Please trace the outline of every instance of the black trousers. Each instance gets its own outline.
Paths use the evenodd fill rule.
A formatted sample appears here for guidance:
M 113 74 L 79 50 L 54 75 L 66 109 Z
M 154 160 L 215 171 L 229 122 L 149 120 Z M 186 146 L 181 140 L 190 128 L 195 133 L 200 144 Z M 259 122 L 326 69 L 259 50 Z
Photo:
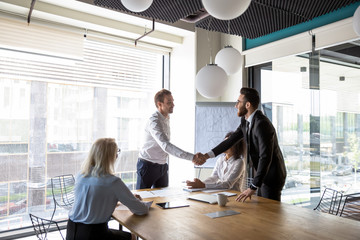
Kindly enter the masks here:
M 131 233 L 118 230 L 108 229 L 108 227 L 107 223 L 97 224 L 88 224 L 78 223 L 74 222 L 69 219 L 67 225 L 67 229 L 66 240 L 104 240 L 131 240 Z
M 168 185 L 169 180 L 168 175 L 168 164 L 159 164 L 150 162 L 139 158 L 137 164 L 137 180 L 136 189 L 155 188 L 167 187 Z
M 276 188 L 272 188 L 264 184 L 262 184 L 260 188 L 258 190 L 258 196 L 259 196 L 270 199 L 274 200 L 281 201 L 281 194 L 282 188 L 280 189 Z

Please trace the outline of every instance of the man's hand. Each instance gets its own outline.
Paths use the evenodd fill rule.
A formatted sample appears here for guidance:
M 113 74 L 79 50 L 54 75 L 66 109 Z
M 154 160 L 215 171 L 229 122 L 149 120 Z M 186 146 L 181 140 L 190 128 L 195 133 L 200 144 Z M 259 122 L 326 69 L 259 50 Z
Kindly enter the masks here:
M 245 201 L 248 197 L 251 201 L 251 197 L 256 191 L 257 190 L 252 190 L 249 188 L 247 189 L 239 195 L 236 199 L 236 201 L 241 202 L 239 201 L 245 202 Z
M 205 184 L 200 180 L 198 178 L 194 178 L 194 181 L 190 181 L 188 180 L 186 181 L 187 187 L 188 185 L 190 189 L 193 188 L 205 188 Z
M 203 165 L 209 157 L 208 154 L 205 154 L 205 155 L 199 152 L 195 154 L 193 159 L 192 162 L 196 165 Z

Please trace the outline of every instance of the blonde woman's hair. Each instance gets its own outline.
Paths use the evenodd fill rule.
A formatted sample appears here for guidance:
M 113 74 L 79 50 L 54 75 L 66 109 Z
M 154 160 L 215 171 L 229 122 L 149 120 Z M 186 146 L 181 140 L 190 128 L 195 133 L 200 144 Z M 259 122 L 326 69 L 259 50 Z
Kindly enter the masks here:
M 94 144 L 92 145 L 91 149 L 87 158 L 83 163 L 81 168 L 81 172 L 85 177 L 90 176 L 98 177 L 102 175 L 110 174 L 114 174 L 114 165 L 116 158 L 118 148 L 114 138 L 101 138 L 96 140 Z

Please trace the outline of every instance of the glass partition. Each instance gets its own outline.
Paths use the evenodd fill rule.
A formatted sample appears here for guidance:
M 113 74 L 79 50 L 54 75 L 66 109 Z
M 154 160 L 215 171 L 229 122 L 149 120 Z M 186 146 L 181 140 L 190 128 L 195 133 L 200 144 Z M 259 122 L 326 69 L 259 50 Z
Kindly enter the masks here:
M 356 42 L 341 45 L 319 51 L 315 55 L 306 54 L 274 60 L 271 68 L 265 67 L 261 69 L 261 101 L 264 112 L 272 121 L 277 131 L 279 140 L 285 159 L 288 174 L 281 201 L 312 208 L 317 204 L 321 192 L 327 187 L 334 188 L 346 194 L 360 191 L 359 179 L 360 165 L 360 69 L 360 50 Z

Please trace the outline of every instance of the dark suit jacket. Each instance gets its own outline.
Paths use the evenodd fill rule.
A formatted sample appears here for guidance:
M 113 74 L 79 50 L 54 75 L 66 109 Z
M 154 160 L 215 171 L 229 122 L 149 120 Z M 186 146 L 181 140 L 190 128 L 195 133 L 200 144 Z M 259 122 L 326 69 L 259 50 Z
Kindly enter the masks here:
M 248 149 L 251 161 L 256 172 L 253 182 L 254 185 L 260 187 L 263 183 L 272 188 L 279 189 L 281 190 L 285 183 L 286 175 L 286 170 L 283 156 L 279 147 L 276 133 L 271 121 L 260 111 L 256 111 L 252 120 L 247 149 Z M 236 130 L 229 138 L 225 140 L 213 149 L 212 150 L 216 156 L 231 147 L 231 146 L 246 135 L 246 121 L 244 117 L 242 117 L 240 126 Z

